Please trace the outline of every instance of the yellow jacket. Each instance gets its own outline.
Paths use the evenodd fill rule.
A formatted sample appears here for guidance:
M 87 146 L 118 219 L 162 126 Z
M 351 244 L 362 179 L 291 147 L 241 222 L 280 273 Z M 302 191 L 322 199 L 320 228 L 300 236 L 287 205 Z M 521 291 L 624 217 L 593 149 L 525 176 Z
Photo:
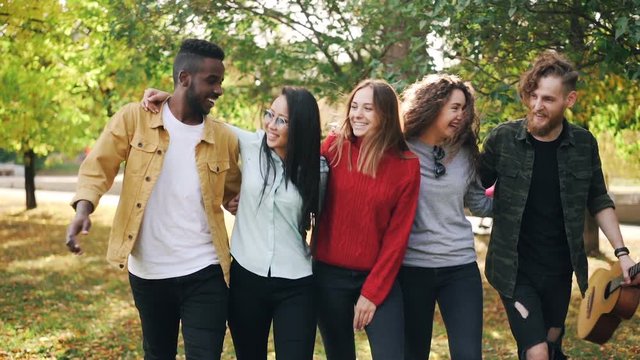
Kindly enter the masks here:
M 139 103 L 130 103 L 118 111 L 108 123 L 91 151 L 80 167 L 76 194 L 71 204 L 74 208 L 78 200 L 89 200 L 96 209 L 101 196 L 107 192 L 112 185 L 122 162 L 125 161 L 123 184 L 110 235 L 107 258 L 110 263 L 123 269 L 137 238 L 146 204 L 163 165 L 164 154 L 169 144 L 169 136 L 163 125 L 161 113 L 155 114 L 143 111 Z M 239 149 L 237 137 L 222 123 L 207 116 L 205 121 L 202 139 L 196 147 L 196 163 L 199 176 L 204 206 L 213 242 L 228 285 L 229 279 L 230 258 L 229 243 L 221 204 L 229 200 L 239 192 L 241 176 L 238 164 Z

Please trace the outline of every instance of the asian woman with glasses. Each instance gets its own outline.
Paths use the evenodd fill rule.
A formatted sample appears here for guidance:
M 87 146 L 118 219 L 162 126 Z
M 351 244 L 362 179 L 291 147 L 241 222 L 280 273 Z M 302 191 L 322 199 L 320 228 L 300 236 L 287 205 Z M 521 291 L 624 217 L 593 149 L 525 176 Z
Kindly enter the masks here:
M 485 193 L 476 176 L 476 163 L 479 152 L 477 142 L 478 120 L 474 112 L 474 100 L 471 88 L 456 76 L 448 75 L 430 75 L 408 87 L 403 94 L 404 132 L 410 148 L 420 158 L 421 180 L 417 210 L 409 239 L 408 247 L 398 278 L 403 293 L 405 318 L 405 359 L 425 359 L 429 358 L 435 304 L 438 304 L 447 332 L 451 359 L 482 359 L 483 288 L 476 258 L 472 228 L 464 213 L 464 208 L 468 207 L 475 215 L 486 216 L 491 213 L 492 201 Z
M 284 87 L 281 93 L 264 113 L 262 128 L 255 133 L 232 127 L 239 140 L 241 161 L 242 181 L 240 196 L 227 206 L 230 211 L 237 210 L 231 241 L 232 262 L 229 299 L 229 325 L 238 360 L 266 359 L 269 333 L 272 322 L 276 357 L 280 359 L 312 359 L 316 332 L 316 315 L 310 250 L 306 241 L 306 236 L 318 211 L 320 152 L 320 117 L 316 99 L 304 88 Z M 143 104 L 163 100 L 169 94 L 147 90 Z
M 312 245 L 314 249 L 314 272 L 317 294 L 316 298 L 319 316 L 318 323 L 324 344 L 327 359 L 355 359 L 354 330 L 366 330 L 373 359 L 402 359 L 404 352 L 404 327 L 401 292 L 396 277 L 403 258 L 415 211 L 420 180 L 418 159 L 409 150 L 402 134 L 397 95 L 390 85 L 380 80 L 366 80 L 357 85 L 349 97 L 347 114 L 341 126 L 322 143 L 321 152 L 328 160 L 331 168 L 323 210 L 319 223 L 317 239 Z

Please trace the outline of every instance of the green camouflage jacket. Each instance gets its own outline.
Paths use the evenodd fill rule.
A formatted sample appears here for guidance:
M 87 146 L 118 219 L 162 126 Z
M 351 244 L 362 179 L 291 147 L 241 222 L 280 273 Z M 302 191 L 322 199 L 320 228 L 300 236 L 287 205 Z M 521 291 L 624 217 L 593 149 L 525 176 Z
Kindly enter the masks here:
M 480 159 L 479 171 L 484 186 L 489 186 L 496 182 L 493 207 L 494 221 L 485 266 L 485 273 L 490 284 L 504 296 L 512 297 L 515 285 L 518 267 L 517 245 L 521 226 L 521 221 L 527 200 L 531 180 L 534 157 L 534 149 L 527 135 L 525 118 L 501 124 L 492 130 L 486 139 Z M 557 153 L 561 201 L 563 209 L 565 229 L 573 268 L 581 291 L 583 295 L 587 288 L 588 269 L 583 240 L 585 208 L 593 215 L 608 207 L 614 207 L 614 203 L 608 195 L 604 181 L 598 149 L 597 141 L 589 131 L 571 124 L 564 120 L 565 132 Z

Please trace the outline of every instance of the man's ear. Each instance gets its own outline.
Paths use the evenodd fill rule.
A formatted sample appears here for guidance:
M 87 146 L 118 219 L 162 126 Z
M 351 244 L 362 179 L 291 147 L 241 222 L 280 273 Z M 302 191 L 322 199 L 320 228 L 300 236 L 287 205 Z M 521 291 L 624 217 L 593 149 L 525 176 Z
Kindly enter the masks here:
M 181 70 L 179 73 L 178 77 L 178 81 L 181 86 L 184 87 L 189 87 L 191 80 L 191 74 L 188 72 L 184 70 Z
M 571 108 L 575 103 L 577 100 L 577 92 L 574 90 L 570 92 L 569 93 L 566 97 L 566 106 L 567 108 Z

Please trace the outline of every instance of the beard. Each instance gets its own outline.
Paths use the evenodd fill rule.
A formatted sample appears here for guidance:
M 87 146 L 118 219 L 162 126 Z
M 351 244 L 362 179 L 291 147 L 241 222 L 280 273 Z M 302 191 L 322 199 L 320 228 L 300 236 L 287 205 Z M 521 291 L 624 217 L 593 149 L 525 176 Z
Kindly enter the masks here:
M 538 123 L 533 120 L 535 113 L 531 110 L 527 116 L 527 129 L 530 134 L 537 137 L 544 137 L 548 135 L 557 128 L 562 126 L 564 116 L 549 117 L 548 113 L 543 115 L 547 116 L 547 121 L 542 123 Z
M 210 113 L 210 109 L 205 109 L 198 100 L 193 87 L 193 84 L 189 84 L 191 85 L 187 88 L 186 94 L 186 98 L 188 106 L 196 113 L 205 116 Z

